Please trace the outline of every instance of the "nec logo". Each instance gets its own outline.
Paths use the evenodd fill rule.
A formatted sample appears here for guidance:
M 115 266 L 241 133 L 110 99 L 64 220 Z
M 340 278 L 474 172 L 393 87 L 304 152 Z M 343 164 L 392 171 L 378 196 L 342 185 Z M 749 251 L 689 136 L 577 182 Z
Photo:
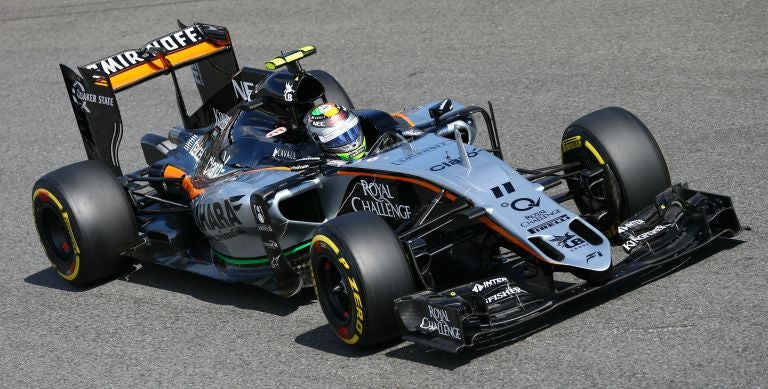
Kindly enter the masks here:
M 256 91 L 255 84 L 251 82 L 244 81 L 240 81 L 232 80 L 233 89 L 236 97 L 246 101 L 250 101 L 251 95 Z

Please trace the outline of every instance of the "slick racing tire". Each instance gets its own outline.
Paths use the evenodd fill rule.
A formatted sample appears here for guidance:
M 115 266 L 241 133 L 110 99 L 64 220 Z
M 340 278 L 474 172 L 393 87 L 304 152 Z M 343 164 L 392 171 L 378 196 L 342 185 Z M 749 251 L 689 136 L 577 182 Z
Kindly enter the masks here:
M 582 117 L 568 126 L 563 135 L 561 147 L 563 163 L 582 162 L 581 169 L 586 170 L 601 165 L 608 167 L 602 180 L 592 181 L 576 178 L 567 181 L 579 211 L 588 218 L 590 222 L 609 236 L 614 236 L 619 223 L 655 201 L 655 196 L 670 186 L 670 177 L 666 162 L 656 141 L 646 126 L 634 115 L 628 111 L 618 107 L 608 107 L 596 111 Z
M 402 327 L 394 309 L 394 299 L 414 292 L 415 288 L 411 269 L 401 246 L 387 223 L 375 214 L 367 212 L 358 212 L 343 215 L 329 221 L 319 228 L 312 241 L 310 258 L 312 275 L 318 300 L 333 332 L 345 343 L 362 348 L 374 347 L 399 339 L 402 335 Z
M 308 72 L 319 81 L 320 81 L 324 88 L 326 98 L 329 102 L 333 102 L 343 106 L 349 109 L 354 109 L 354 105 L 345 90 L 335 78 L 327 72 L 320 70 L 312 70 Z
M 66 166 L 45 175 L 34 184 L 32 197 L 34 217 L 39 237 L 48 258 L 59 276 L 73 285 L 85 287 L 123 274 L 132 267 L 132 261 L 119 255 L 136 244 L 138 239 L 136 222 L 133 210 L 126 193 L 111 172 L 101 162 L 89 160 Z

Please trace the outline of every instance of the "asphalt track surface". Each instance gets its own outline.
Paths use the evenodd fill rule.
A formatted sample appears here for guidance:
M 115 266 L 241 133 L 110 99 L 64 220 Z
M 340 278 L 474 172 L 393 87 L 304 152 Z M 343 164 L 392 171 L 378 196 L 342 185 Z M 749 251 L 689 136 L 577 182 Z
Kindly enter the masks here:
M 3 0 L 0 4 L 0 220 L 2 224 L 0 287 L 0 387 L 311 387 L 709 387 L 768 387 L 766 250 L 768 140 L 768 3 L 761 1 L 514 1 L 439 2 L 429 1 L 330 2 L 174 1 Z M 658 140 L 675 181 L 688 181 L 693 188 L 732 195 L 742 222 L 754 229 L 706 251 L 702 257 L 646 284 L 614 290 L 553 318 L 549 328 L 497 346 L 453 356 L 407 343 L 365 353 L 352 351 L 334 339 L 311 292 L 284 301 L 250 286 L 226 284 L 149 264 L 130 277 L 78 292 L 54 276 L 38 243 L 31 216 L 31 186 L 40 175 L 85 157 L 57 64 L 79 65 L 146 42 L 175 29 L 176 18 L 229 26 L 240 63 L 258 66 L 280 51 L 315 43 L 319 53 L 304 64 L 327 70 L 340 80 L 359 107 L 395 110 L 448 96 L 473 105 L 494 101 L 508 160 L 524 168 L 557 163 L 560 134 L 569 122 L 595 109 L 612 105 L 624 106 L 644 120 Z M 170 79 L 164 78 L 118 95 L 126 131 L 121 156 L 125 170 L 142 167 L 138 138 L 145 132 L 164 133 L 178 121 Z M 194 93 L 191 81 L 184 92 Z

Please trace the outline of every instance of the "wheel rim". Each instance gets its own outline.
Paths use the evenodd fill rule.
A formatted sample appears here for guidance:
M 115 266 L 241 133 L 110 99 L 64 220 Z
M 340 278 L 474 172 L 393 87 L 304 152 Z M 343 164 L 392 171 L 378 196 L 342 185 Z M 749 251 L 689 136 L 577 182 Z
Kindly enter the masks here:
M 334 260 L 326 255 L 321 255 L 318 261 L 318 278 L 316 281 L 319 285 L 318 291 L 322 296 L 326 306 L 329 319 L 340 328 L 346 328 L 351 322 L 349 307 L 351 302 L 348 290 L 348 286 L 344 280 L 341 273 Z
M 75 263 L 75 257 L 74 246 L 68 229 L 65 222 L 58 211 L 47 205 L 43 205 L 40 210 L 39 214 L 41 227 L 40 230 L 42 243 L 49 254 L 51 261 L 58 271 L 66 275 L 71 273 L 74 269 Z
M 621 217 L 621 198 L 622 194 L 613 174 L 609 170 L 605 178 L 606 180 L 603 194 L 606 198 L 600 199 L 596 198 L 582 188 L 578 180 L 574 180 L 570 179 L 566 181 L 569 190 L 576 194 L 574 200 L 581 213 L 591 213 L 598 210 L 603 210 L 608 212 L 607 218 L 600 222 L 594 220 L 590 221 L 603 231 L 607 231 L 616 227 L 616 225 Z M 581 166 L 564 171 L 567 174 L 578 170 L 594 168 L 601 165 L 589 152 L 578 150 L 573 150 L 568 152 L 567 157 L 563 159 L 563 163 L 574 162 L 579 162 Z M 609 165 L 602 165 L 609 169 Z

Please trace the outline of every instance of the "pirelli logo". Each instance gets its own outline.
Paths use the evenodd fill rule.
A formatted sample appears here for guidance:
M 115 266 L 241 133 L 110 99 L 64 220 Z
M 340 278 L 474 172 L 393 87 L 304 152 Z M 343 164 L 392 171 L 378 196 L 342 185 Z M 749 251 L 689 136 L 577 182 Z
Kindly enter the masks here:
M 562 145 L 562 152 L 567 152 L 574 149 L 578 148 L 583 146 L 582 145 L 581 136 L 574 136 L 563 140 Z
M 528 232 L 532 234 L 540 232 L 570 219 L 569 215 L 562 215 L 551 219 L 545 222 L 528 229 Z

